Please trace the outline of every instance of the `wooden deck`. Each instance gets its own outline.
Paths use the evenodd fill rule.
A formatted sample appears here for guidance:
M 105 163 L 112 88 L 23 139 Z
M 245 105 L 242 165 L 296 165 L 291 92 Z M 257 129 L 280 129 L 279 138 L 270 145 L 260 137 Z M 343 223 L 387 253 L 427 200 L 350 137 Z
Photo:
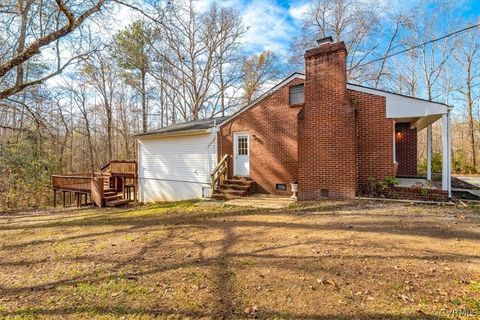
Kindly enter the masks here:
M 63 197 L 63 205 L 65 208 L 67 197 L 71 206 L 73 197 L 75 200 L 77 207 L 81 206 L 83 201 L 86 204 L 94 204 L 99 207 L 103 207 L 106 205 L 112 205 L 123 204 L 130 201 L 132 197 L 135 202 L 137 199 L 137 165 L 135 160 L 113 160 L 101 167 L 100 172 L 76 174 L 51 175 L 51 184 L 53 192 L 53 203 L 56 207 L 57 197 L 57 192 L 61 193 Z M 113 194 L 118 196 L 114 200 L 110 200 Z M 131 195 L 133 190 L 133 198 Z

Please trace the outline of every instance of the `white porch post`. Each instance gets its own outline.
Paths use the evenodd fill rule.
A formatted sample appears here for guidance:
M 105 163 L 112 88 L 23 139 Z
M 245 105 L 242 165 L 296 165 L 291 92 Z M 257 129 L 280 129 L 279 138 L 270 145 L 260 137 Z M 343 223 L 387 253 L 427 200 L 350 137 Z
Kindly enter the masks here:
M 450 142 L 450 115 L 448 111 L 446 114 L 442 114 L 442 189 L 448 192 L 449 198 L 451 195 L 450 180 L 451 168 L 450 161 L 451 163 Z
M 427 127 L 427 180 L 430 181 L 431 181 L 432 177 L 432 126 L 430 123 Z

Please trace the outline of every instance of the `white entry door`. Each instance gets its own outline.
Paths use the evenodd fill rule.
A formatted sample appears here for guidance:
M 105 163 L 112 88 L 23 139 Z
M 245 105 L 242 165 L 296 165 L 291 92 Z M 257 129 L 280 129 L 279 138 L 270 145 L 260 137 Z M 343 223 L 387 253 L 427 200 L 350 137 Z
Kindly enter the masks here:
M 250 176 L 249 163 L 249 137 L 248 133 L 234 133 L 234 176 Z

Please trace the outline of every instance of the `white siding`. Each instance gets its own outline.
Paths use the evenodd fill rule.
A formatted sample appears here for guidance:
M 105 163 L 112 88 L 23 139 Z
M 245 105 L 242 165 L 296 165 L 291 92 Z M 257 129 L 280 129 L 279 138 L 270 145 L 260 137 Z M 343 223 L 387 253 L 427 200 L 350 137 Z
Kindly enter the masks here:
M 138 160 L 140 201 L 144 202 L 165 201 L 173 201 L 198 198 L 202 197 L 202 188 L 209 188 L 210 174 L 216 163 L 216 142 L 214 133 L 205 133 L 203 134 L 150 138 L 140 138 L 138 142 Z

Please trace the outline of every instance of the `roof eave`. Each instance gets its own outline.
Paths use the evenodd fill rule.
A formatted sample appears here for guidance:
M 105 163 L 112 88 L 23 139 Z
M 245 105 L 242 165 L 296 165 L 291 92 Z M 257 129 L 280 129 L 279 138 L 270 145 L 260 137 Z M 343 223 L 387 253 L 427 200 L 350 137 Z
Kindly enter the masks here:
M 149 139 L 162 138 L 180 136 L 196 135 L 203 134 L 207 134 L 212 132 L 212 128 L 208 128 L 206 129 L 182 130 L 169 132 L 161 132 L 157 133 L 155 132 L 139 134 L 134 136 L 135 138 L 139 140 L 144 139 Z
M 229 117 L 223 121 L 217 123 L 218 128 L 219 127 L 230 121 L 241 114 L 255 105 L 267 97 L 271 94 L 291 81 L 295 79 L 300 79 L 305 80 L 305 75 L 299 72 L 296 72 L 291 75 L 283 80 L 272 88 L 257 98 L 249 104 L 243 107 Z

